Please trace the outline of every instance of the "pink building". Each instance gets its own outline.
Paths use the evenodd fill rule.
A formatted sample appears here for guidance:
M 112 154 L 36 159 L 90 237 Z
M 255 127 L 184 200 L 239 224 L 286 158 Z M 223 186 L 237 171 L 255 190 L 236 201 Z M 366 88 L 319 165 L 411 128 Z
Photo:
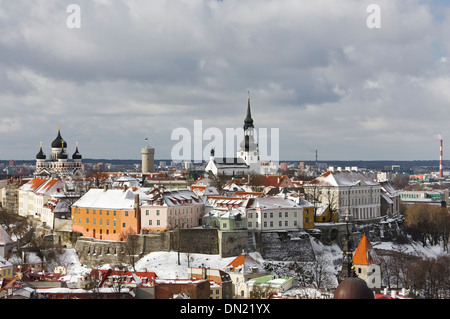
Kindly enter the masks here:
M 201 221 L 204 213 L 204 207 L 203 203 L 197 195 L 193 191 L 187 190 L 160 190 L 155 188 L 148 194 L 150 198 L 145 198 L 141 205 L 141 229 L 149 231 L 158 231 L 171 230 L 177 228 L 191 228 L 201 225 Z

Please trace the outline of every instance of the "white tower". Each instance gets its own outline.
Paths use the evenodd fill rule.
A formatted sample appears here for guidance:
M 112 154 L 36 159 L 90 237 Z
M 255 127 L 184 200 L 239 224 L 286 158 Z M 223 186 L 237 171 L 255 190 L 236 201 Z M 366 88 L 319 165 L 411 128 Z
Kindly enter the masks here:
M 253 120 L 251 116 L 250 97 L 248 97 L 248 102 L 247 113 L 246 117 L 244 121 L 244 140 L 240 144 L 240 149 L 237 153 L 237 157 L 243 159 L 246 164 L 250 167 L 250 171 L 259 174 L 261 173 L 261 167 L 260 156 L 257 144 L 254 137 L 254 129 Z
M 154 157 L 155 149 L 150 147 L 151 146 L 148 146 L 141 149 L 142 161 L 142 174 L 145 174 L 154 172 Z

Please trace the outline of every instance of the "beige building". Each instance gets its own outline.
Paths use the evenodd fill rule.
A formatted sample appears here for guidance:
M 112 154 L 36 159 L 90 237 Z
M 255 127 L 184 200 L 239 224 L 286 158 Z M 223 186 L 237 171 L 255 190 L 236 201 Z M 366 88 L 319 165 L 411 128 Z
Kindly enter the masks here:
M 140 207 L 141 215 L 141 228 L 150 231 L 160 231 L 169 230 L 177 228 L 191 228 L 201 225 L 202 218 L 204 214 L 204 205 L 200 198 L 192 191 L 186 189 L 174 190 L 162 190 L 155 188 L 146 195 L 142 197 L 142 202 Z
M 45 178 L 37 177 L 39 178 L 34 178 L 27 183 L 21 186 L 18 191 L 18 214 L 24 217 L 30 217 L 34 219 L 41 220 L 43 214 L 48 214 L 48 211 L 51 206 L 52 199 L 59 197 L 64 197 L 64 183 L 58 178 Z
M 329 205 L 333 212 L 337 212 L 340 220 L 348 211 L 350 218 L 357 220 L 366 220 L 381 217 L 380 205 L 381 195 L 381 185 L 367 176 L 355 169 L 346 168 L 345 170 L 339 169 L 331 169 L 312 181 L 304 185 L 304 189 L 308 199 L 312 204 L 320 203 Z
M 236 257 L 231 263 L 226 266 L 225 270 L 230 276 L 233 283 L 233 294 L 235 298 L 249 298 L 249 290 L 247 285 L 247 281 L 251 279 L 264 276 L 268 274 L 266 270 L 253 258 L 247 253 L 243 252 L 243 253 Z

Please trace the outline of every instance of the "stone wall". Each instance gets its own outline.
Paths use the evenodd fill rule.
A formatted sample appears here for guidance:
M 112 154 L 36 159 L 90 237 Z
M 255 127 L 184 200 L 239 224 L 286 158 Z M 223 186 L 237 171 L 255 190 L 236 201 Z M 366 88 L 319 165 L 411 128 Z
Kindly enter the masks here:
M 219 249 L 219 253 L 222 258 L 232 257 L 241 254 L 243 250 L 249 251 L 248 242 L 248 231 L 244 230 L 240 231 L 219 231 L 218 234 L 219 244 L 220 242 Z
M 173 237 L 172 246 L 174 251 L 179 251 L 185 253 L 191 253 L 214 254 L 219 254 L 219 247 L 218 230 L 214 228 L 192 228 L 188 229 L 179 229 L 173 232 Z
M 277 232 L 261 232 L 255 233 L 257 240 L 257 246 L 262 257 L 267 260 L 286 261 L 310 261 L 314 260 L 314 252 L 310 240 L 310 236 L 308 233 L 300 231 L 279 231 Z
M 234 231 L 220 231 L 214 228 L 194 228 L 190 229 L 179 229 L 174 231 L 158 232 L 141 235 L 129 235 L 136 240 L 131 244 L 132 238 L 127 242 L 101 240 L 84 237 L 78 239 L 75 246 L 80 262 L 90 267 L 97 267 L 104 264 L 130 263 L 129 255 L 135 255 L 135 262 L 141 257 L 152 252 L 163 251 L 178 251 L 184 253 L 190 253 L 219 255 L 223 258 L 237 256 L 244 251 L 249 252 L 256 251 L 260 253 L 264 259 L 285 261 L 300 260 L 308 260 L 314 257 L 309 234 L 301 231 L 262 232 Z M 134 254 L 130 250 L 130 246 L 133 246 Z
M 77 251 L 79 261 L 89 267 L 98 267 L 104 264 L 111 264 L 128 263 L 128 260 L 125 246 L 126 242 L 116 241 L 110 241 L 94 239 L 95 238 L 80 237 L 77 241 L 75 246 L 75 250 Z

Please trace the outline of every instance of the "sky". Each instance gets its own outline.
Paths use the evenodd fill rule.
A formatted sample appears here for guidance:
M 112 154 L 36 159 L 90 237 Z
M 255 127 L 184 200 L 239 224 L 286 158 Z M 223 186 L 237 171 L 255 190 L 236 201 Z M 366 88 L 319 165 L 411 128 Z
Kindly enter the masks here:
M 55 138 L 60 124 L 62 137 L 67 141 L 69 156 L 74 152 L 76 141 L 84 158 L 115 159 L 140 159 L 140 148 L 149 145 L 155 147 L 155 159 L 172 159 L 177 145 L 192 145 L 182 156 L 198 155 L 207 161 L 212 138 L 208 132 L 223 132 L 223 136 L 215 135 L 215 140 L 227 145 L 226 130 L 243 127 L 249 96 L 255 130 L 267 129 L 270 148 L 262 150 L 263 160 L 277 156 L 281 160 L 313 160 L 317 149 L 319 160 L 439 160 L 439 137 L 444 139 L 444 159 L 446 159 L 446 140 L 450 140 L 450 69 L 448 56 L 450 41 L 450 1 L 388 0 L 323 0 L 311 1 L 289 0 L 69 0 L 0 0 L 0 159 L 35 159 L 41 141 L 48 158 L 51 153 L 50 144 Z M 367 9 L 370 4 L 378 5 L 379 14 Z M 368 22 L 377 22 L 379 27 L 369 27 Z M 231 150 L 225 148 L 222 153 L 227 156 Z M 194 146 L 202 152 L 193 152 Z

